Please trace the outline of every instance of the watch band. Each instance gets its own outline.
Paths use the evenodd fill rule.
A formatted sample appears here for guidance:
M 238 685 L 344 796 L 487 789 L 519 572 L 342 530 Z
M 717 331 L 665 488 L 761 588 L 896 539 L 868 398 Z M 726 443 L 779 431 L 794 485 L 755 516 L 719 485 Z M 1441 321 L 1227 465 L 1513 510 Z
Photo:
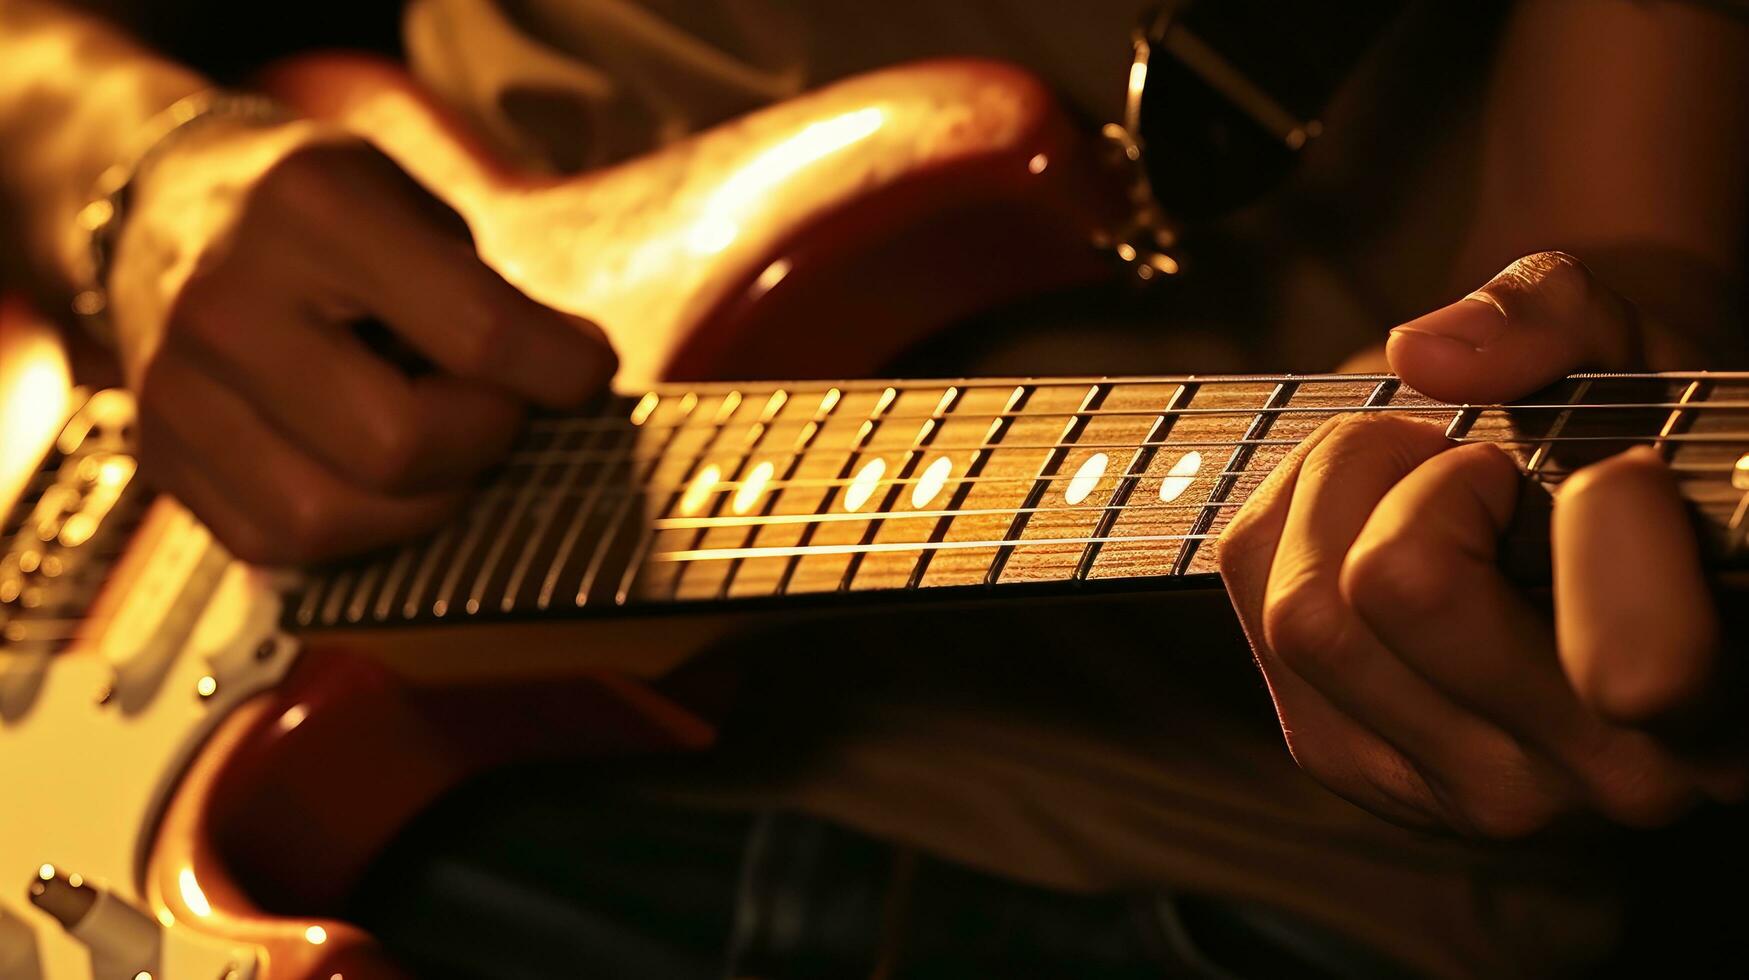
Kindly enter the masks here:
M 221 118 L 267 123 L 284 119 L 288 115 L 276 102 L 264 96 L 208 88 L 177 100 L 146 123 L 140 149 L 129 159 L 105 169 L 93 187 L 91 199 L 75 218 L 87 241 L 87 264 L 83 286 L 74 296 L 72 308 L 93 335 L 107 344 L 114 340 L 109 319 L 108 282 L 117 243 L 137 177 L 164 149 L 190 130 L 210 120 Z

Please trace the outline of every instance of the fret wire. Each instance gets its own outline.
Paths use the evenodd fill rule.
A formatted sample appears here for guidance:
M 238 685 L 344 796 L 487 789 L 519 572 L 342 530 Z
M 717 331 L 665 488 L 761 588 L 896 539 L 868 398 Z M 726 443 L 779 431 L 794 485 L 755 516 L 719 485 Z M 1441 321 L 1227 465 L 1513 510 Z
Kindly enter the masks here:
M 1672 410 L 1660 429 L 1655 449 L 1667 462 L 1674 456 L 1668 447 L 1669 441 L 1681 424 L 1687 410 L 1685 407 Z M 1701 381 L 1696 380 L 1687 385 L 1682 394 L 1678 399 L 1678 404 L 1686 406 L 1699 394 L 1703 386 Z
M 843 487 L 855 481 L 847 478 L 793 478 L 786 481 L 771 480 L 763 485 L 773 491 L 803 487 Z M 671 490 L 682 485 L 653 483 L 639 486 L 623 486 L 604 492 L 609 496 Z M 1007 477 L 950 478 L 947 483 L 972 483 L 1031 482 L 1037 478 L 1031 475 Z M 1081 448 L 1117 448 L 1128 449 L 1148 445 L 1157 445 L 1161 448 L 1207 448 L 1210 444 L 1168 442 L 1156 444 L 1130 444 L 1116 446 L 1088 445 Z M 1237 445 L 1298 445 L 1298 440 L 1264 440 L 1247 443 L 1232 441 L 1214 444 L 1215 448 L 1231 448 Z M 1465 444 L 1511 445 L 1520 441 L 1471 438 L 1459 442 Z M 1671 464 L 1667 466 L 1672 472 L 1713 472 L 1710 468 L 1691 469 L 1690 464 Z M 1651 442 L 1653 437 L 1636 438 L 1608 437 L 1608 441 L 1633 442 Z M 1243 476 L 1246 470 L 1216 471 L 1205 476 Z M 912 485 L 917 479 L 908 478 L 902 481 L 882 479 L 882 483 L 898 482 Z M 722 483 L 724 489 L 735 489 L 740 483 Z M 1749 437 L 1738 441 L 1749 445 Z M 1058 476 L 1057 481 L 1069 478 Z
M 946 513 L 941 514 L 926 540 L 933 543 L 944 540 L 951 526 L 955 511 L 961 509 L 973 486 L 979 479 L 988 460 L 1012 427 L 1013 416 L 1009 413 L 1025 404 L 1033 390 L 1025 385 L 1017 385 L 1010 394 L 1002 412 L 993 418 L 980 447 L 973 451 L 964 474 L 949 497 Z M 935 552 L 931 550 L 922 550 L 905 586 L 913 589 L 921 587 Z M 967 413 L 967 417 L 978 418 L 984 413 Z
M 885 513 L 890 511 L 899 497 L 903 483 L 909 483 L 923 452 L 941 428 L 941 417 L 960 398 L 959 388 L 949 387 L 924 425 L 913 439 L 912 446 L 906 450 L 896 476 L 880 504 L 871 513 L 863 534 L 863 543 L 871 543 L 879 532 Z M 863 553 L 852 553 L 838 585 L 838 591 L 848 591 L 861 565 Z
M 564 501 L 568 500 L 582 474 L 584 462 L 579 458 L 571 461 L 561 473 L 558 481 L 548 494 L 548 505 L 538 518 L 535 527 L 525 543 L 501 593 L 499 607 L 502 612 L 510 612 L 514 606 L 540 547 L 550 532 Z M 585 442 L 584 446 L 599 446 L 608 441 L 613 433 L 626 431 L 603 428 L 591 433 Z M 622 421 L 634 433 L 637 427 Z
M 564 570 L 587 522 L 593 516 L 612 475 L 622 464 L 631 461 L 641 427 L 634 426 L 623 429 L 617 444 L 617 457 L 603 464 L 571 519 L 549 566 L 536 601 L 537 609 L 544 610 L 548 608 Z M 661 456 L 652 458 L 644 476 L 634 483 L 647 479 Z M 662 440 L 664 449 L 675 437 L 679 429 L 672 429 Z M 696 407 L 696 401 L 685 407 L 684 414 L 689 416 Z M 588 567 L 592 570 L 596 560 L 596 552 L 592 552 Z M 631 472 L 633 467 L 629 464 L 626 469 Z
M 356 570 L 349 568 L 340 571 L 329 579 L 326 598 L 321 607 L 321 619 L 330 624 L 338 622 L 346 600 L 346 595 L 357 575 Z
M 1041 464 L 1034 483 L 1023 500 L 1023 507 L 1035 508 L 1072 447 L 1070 438 L 1078 439 L 1085 429 L 1087 418 L 1083 413 L 1101 406 L 1111 386 L 1097 383 L 1090 386 L 1080 406 L 1066 424 L 1062 435 Z M 994 555 L 985 578 L 986 585 L 993 585 L 998 582 L 1015 548 L 1015 544 L 1004 544 Z M 1030 513 L 1016 513 L 1007 535 L 1011 539 L 1020 539 L 1031 517 Z
M 581 606 L 587 602 L 597 577 L 611 550 L 611 545 L 624 521 L 626 512 L 634 496 L 622 493 L 619 504 L 609 516 L 604 535 L 598 536 L 591 546 L 590 554 L 573 600 L 574 605 Z M 600 498 L 606 480 L 598 479 L 589 498 L 587 512 L 581 512 L 574 517 L 568 533 L 563 556 L 556 556 L 543 587 L 538 606 L 543 609 L 547 606 L 573 546 Z M 633 481 L 634 486 L 648 483 L 661 459 L 678 436 L 682 428 L 674 427 L 661 437 L 656 455 Z M 627 432 L 621 444 L 626 460 L 631 460 L 642 426 L 641 422 Z M 696 393 L 689 391 L 682 398 L 682 421 L 690 420 L 700 401 Z M 619 464 L 617 462 L 601 474 L 608 477 Z M 628 473 L 639 468 L 628 466 Z M 660 402 L 651 405 L 652 413 Z
M 1244 470 L 1248 465 L 1256 448 L 1249 443 L 1265 437 L 1276 416 L 1259 411 L 1255 416 L 1245 434 L 1244 445 L 1235 446 L 1223 471 Z M 1188 540 L 1180 549 L 1173 566 L 1172 574 L 1177 577 L 1186 574 L 1200 545 L 1200 539 Z M 1206 502 L 1211 504 L 1224 501 L 1238 481 L 1238 475 L 1223 475 L 1214 482 Z M 1274 389 L 1262 407 L 1269 408 L 1289 403 L 1297 385 L 1285 381 Z M 1212 524 L 1217 511 L 1206 508 L 1193 520 L 1190 533 L 1199 534 L 1207 532 Z M 1301 440 L 1292 440 L 1295 445 Z
M 744 399 L 739 390 L 732 390 L 715 412 L 715 429 L 705 446 L 689 461 L 683 486 L 698 474 L 700 465 L 707 456 L 713 453 L 728 431 L 728 423 Z M 653 539 L 653 532 L 646 523 L 639 531 L 614 594 L 615 605 L 624 605 L 629 597 L 634 580 L 643 567 L 643 558 Z M 631 496 L 621 502 L 609 531 L 607 544 L 617 537 L 619 526 L 629 515 Z M 656 513 L 663 515 L 669 513 L 681 497 L 683 490 L 677 489 L 670 494 L 667 503 Z M 586 602 L 588 579 L 580 590 L 577 601 L 580 606 Z
M 982 540 L 926 542 L 879 542 L 864 544 L 820 545 L 737 549 L 706 549 L 691 551 L 653 553 L 648 560 L 654 562 L 681 562 L 726 560 L 737 557 L 747 558 L 845 554 L 904 551 L 916 549 L 947 550 L 1012 547 L 1023 544 L 1043 546 L 1087 544 L 1096 539 L 1083 536 L 1072 537 L 1027 539 L 1005 538 Z M 1202 533 L 1198 534 L 1114 536 L 1101 539 L 1106 542 L 1117 541 L 1141 542 L 1198 541 L 1214 538 L 1219 534 Z
M 326 577 L 309 583 L 300 599 L 299 605 L 294 617 L 295 621 L 302 625 L 309 625 L 314 622 L 315 615 L 321 604 L 322 588 L 327 582 Z
M 758 517 L 771 517 L 783 492 L 781 485 L 792 479 L 801 466 L 808 452 L 830 421 L 842 398 L 837 388 L 828 388 L 824 394 L 810 421 L 809 426 L 804 428 L 805 435 L 798 443 L 792 453 L 781 478 L 770 485 L 778 487 L 765 495 L 759 511 Z M 719 598 L 727 597 L 744 563 L 740 559 L 732 559 L 717 594 Z M 751 524 L 743 537 L 743 547 L 752 547 L 762 524 Z
M 761 420 L 755 428 L 756 435 L 751 438 L 745 450 L 734 463 L 727 482 L 718 481 L 718 487 L 732 483 L 739 486 L 748 465 L 757 451 L 757 447 L 769 437 L 771 431 L 768 424 L 775 411 L 769 410 L 761 414 Z M 720 515 L 722 507 L 729 501 L 731 494 L 712 488 L 710 510 L 708 516 L 714 517 Z M 788 397 L 784 389 L 779 389 L 768 403 L 780 406 Z M 677 596 L 682 583 L 682 576 L 676 575 L 672 584 L 671 598 Z M 694 531 L 692 547 L 697 548 L 702 541 L 705 531 L 701 528 Z M 631 584 L 636 572 L 628 566 L 627 587 Z
M 376 561 L 367 565 L 360 577 L 351 602 L 346 606 L 345 617 L 350 622 L 357 623 L 363 619 L 369 606 L 371 594 L 385 570 L 385 561 Z
M 1446 438 L 1455 442 L 1464 439 L 1480 416 L 1480 409 L 1468 404 L 1464 404 L 1458 407 L 1444 433 Z
M 1196 385 L 1181 385 L 1171 395 L 1166 406 L 1156 418 L 1131 464 L 1121 476 L 1108 506 L 1093 530 L 1095 538 L 1109 535 L 1137 486 L 1159 451 L 1159 444 L 1167 438 L 1177 417 L 1172 412 L 1185 400 L 1194 396 Z M 1084 550 L 1073 577 L 1077 581 L 1086 581 L 1093 569 L 1102 548 L 1102 542 L 1095 541 L 1089 543 Z M 1133 512 L 1143 509 L 1139 506 Z
M 1475 437 L 1466 435 L 1455 440 L 1459 442 L 1488 442 L 1500 445 L 1540 446 L 1526 470 L 1540 476 L 1547 465 L 1551 447 L 1559 444 L 1588 442 L 1629 444 L 1650 443 L 1668 452 L 1669 444 L 1690 441 L 1698 443 L 1735 444 L 1749 441 L 1749 437 L 1735 436 L 1729 433 L 1675 433 L 1675 429 L 1687 414 L 1708 409 L 1729 410 L 1734 404 L 1720 402 L 1708 403 L 1695 401 L 1700 380 L 1688 385 L 1676 402 L 1618 403 L 1570 403 L 1558 405 L 1465 406 L 1472 416 L 1479 416 L 1481 412 L 1495 409 L 1511 412 L 1530 410 L 1541 411 L 1557 411 L 1561 413 L 1546 435 L 1534 437 L 1497 438 L 1490 436 Z M 1560 434 L 1575 412 L 1592 408 L 1630 410 L 1667 409 L 1671 412 L 1657 436 L 1639 435 L 1624 436 L 1612 435 L 1567 436 Z M 1394 414 L 1414 415 L 1432 412 L 1452 411 L 1450 406 L 1425 405 L 1401 406 L 1385 409 L 1375 409 L 1371 406 L 1297 406 L 1289 404 L 1262 409 L 1261 413 L 1247 410 L 1189 408 L 1185 409 L 1168 408 L 1150 413 L 1130 412 L 1092 408 L 1074 415 L 1096 416 L 1102 414 L 1154 414 L 1156 429 L 1169 411 L 1174 419 L 1180 414 L 1252 415 L 1254 426 L 1260 415 L 1278 415 L 1283 412 L 1322 413 L 1335 413 L 1372 410 L 1386 410 Z M 372 580 L 381 573 L 383 564 L 379 563 L 361 574 L 355 569 L 350 579 L 344 575 L 330 579 L 324 583 L 328 589 L 317 588 L 300 598 L 314 602 L 310 617 L 325 605 L 334 606 L 335 598 L 355 585 L 367 598 Z M 1194 442 L 1176 443 L 1168 439 L 1160 440 L 1152 430 L 1142 444 L 1090 444 L 1079 447 L 1074 441 L 1063 440 L 1055 444 L 1030 447 L 1019 446 L 1007 448 L 1035 448 L 1056 451 L 1069 448 L 1141 449 L 1145 454 L 1148 449 L 1168 446 L 1187 448 L 1202 444 Z M 1258 445 L 1295 445 L 1299 440 L 1258 438 L 1245 438 L 1208 444 L 1233 448 L 1236 455 Z M 886 498 L 889 505 L 899 491 L 899 486 L 915 482 L 910 477 L 911 471 L 921 464 L 924 457 L 914 449 L 907 455 L 913 455 L 908 465 L 902 468 L 897 479 L 890 480 Z M 1042 417 L 1065 414 L 1059 411 L 1017 412 L 1006 408 L 1002 413 L 979 412 L 966 414 L 967 418 L 988 417 L 994 420 L 1001 418 Z M 815 485 L 834 484 L 842 481 L 799 481 L 791 478 L 766 484 L 772 492 L 766 496 L 768 506 L 785 488 L 811 483 Z M 1671 467 L 1674 472 L 1693 474 L 1713 474 L 1733 470 L 1730 464 L 1715 466 L 1682 464 Z M 404 573 L 409 561 L 401 561 L 399 555 L 394 566 L 389 566 L 389 581 L 384 583 L 387 594 L 383 597 L 389 602 L 393 601 L 392 587 Z M 1243 467 L 1230 468 L 1220 474 L 1224 482 L 1230 482 L 1246 471 Z M 946 446 L 936 444 L 928 447 L 945 452 L 969 449 L 976 451 L 983 447 L 961 446 Z M 968 485 L 973 479 L 957 479 L 956 498 L 969 493 Z M 565 454 L 559 453 L 540 460 L 542 465 L 550 467 L 554 459 L 566 459 Z M 1037 487 L 1037 478 L 979 478 L 995 481 L 1017 482 L 1022 479 L 1031 479 Z M 1590 381 L 1580 381 L 1574 399 L 1581 398 Z M 434 553 L 439 552 L 448 544 L 440 534 L 439 540 L 433 543 Z M 877 509 L 874 517 L 875 521 L 896 516 Z M 489 493 L 494 489 L 513 488 L 517 485 L 512 481 L 506 481 L 497 488 L 488 488 Z M 719 484 L 719 490 L 741 485 L 738 480 Z M 1358 376 L 1343 376 L 1334 380 L 1352 383 Z M 891 415 L 882 420 L 887 421 L 914 416 Z M 668 427 L 670 432 L 680 431 L 687 425 Z M 566 491 L 560 487 L 554 497 L 565 495 Z M 1198 505 L 1198 509 L 1207 512 L 1207 505 Z M 453 534 L 454 527 L 445 530 L 445 534 Z M 906 543 L 907 547 L 917 548 L 918 544 Z M 1549 472 L 1552 477 L 1566 474 Z M 1132 479 L 1132 474 L 1125 473 L 1125 479 Z M 1749 402 L 1744 402 L 1742 408 L 1749 408 Z M 354 599 L 353 606 L 359 605 L 359 599 Z M 1705 375 L 1709 380 L 1719 375 Z M 1237 381 L 1241 379 L 1221 379 L 1225 381 Z M 931 432 L 931 440 L 939 434 Z M 756 529 L 758 525 L 748 524 L 750 528 Z M 1459 418 L 1465 411 L 1459 409 Z M 416 586 L 415 593 L 423 591 Z
M 898 393 L 896 388 L 890 386 L 885 389 L 862 426 L 847 453 L 846 459 L 840 467 L 837 482 L 830 484 L 815 508 L 816 513 L 826 513 L 836 498 L 838 486 L 851 480 L 860 456 L 877 429 L 883 422 L 886 411 L 896 402 Z M 775 591 L 778 596 L 786 595 L 798 567 L 801 554 L 791 556 L 779 578 Z M 816 525 L 804 525 L 797 546 L 806 546 L 811 542 Z
M 1526 467 L 1526 474 L 1534 479 L 1538 476 L 1550 452 L 1551 443 L 1543 442 L 1538 445 Z M 1545 436 L 1553 438 L 1558 437 L 1572 416 L 1572 408 L 1557 414 Z M 1589 381 L 1584 381 L 1574 385 L 1573 391 L 1568 400 L 1571 405 L 1581 404 L 1593 384 Z
M 381 587 L 373 612 L 373 618 L 379 622 L 385 622 L 392 614 L 395 597 L 402 581 L 410 571 L 417 552 L 417 544 L 408 544 L 399 550 Z
M 514 498 L 508 511 L 498 526 L 498 530 L 473 579 L 464 608 L 467 613 L 474 614 L 481 610 L 485 591 L 493 574 L 510 546 L 511 538 L 541 490 L 544 478 L 553 468 L 550 461 L 542 460 L 530 476 L 523 488 Z M 530 537 L 530 542 L 538 541 L 538 537 Z M 551 499 L 558 500 L 555 492 Z
M 441 533 L 428 542 L 409 586 L 408 593 L 402 604 L 402 615 L 404 619 L 416 619 L 425 604 L 421 599 L 436 573 L 438 560 L 456 534 L 455 524 L 446 525 Z
M 1452 440 L 1459 443 L 1484 442 L 1500 445 L 1536 445 L 1542 443 L 1622 442 L 1656 442 L 1661 438 L 1653 435 L 1609 435 L 1542 437 L 1518 436 L 1508 438 L 1491 435 L 1469 436 Z M 1195 441 L 1168 441 L 1160 443 L 1127 442 L 1119 443 L 1079 443 L 1075 448 L 1098 449 L 1133 449 L 1148 445 L 1178 448 L 1209 448 L 1226 449 L 1248 445 L 1265 446 L 1296 445 L 1297 439 L 1251 439 L 1242 438 Z M 1662 439 L 1666 442 L 1682 442 L 1728 444 L 1749 442 L 1749 431 L 1742 433 L 1677 433 Z M 1003 448 L 1049 450 L 1063 448 L 1065 443 L 1017 444 Z M 974 451 L 980 448 L 979 444 L 938 445 L 932 447 L 943 452 Z M 635 462 L 660 458 L 660 452 L 633 456 Z M 529 452 L 511 458 L 513 462 L 528 462 Z M 1443 406 L 1442 412 L 1450 411 L 1453 406 Z M 1065 416 L 1070 413 L 1058 412 L 1053 414 Z
M 1655 401 L 1651 402 L 1620 402 L 1581 404 L 1539 402 L 1475 404 L 1465 406 L 1481 411 L 1529 412 L 1670 410 L 1683 409 L 1690 411 L 1749 411 L 1749 401 L 1726 401 L 1685 405 L 1680 402 Z M 1344 414 L 1378 410 L 1396 414 L 1425 414 L 1442 415 L 1459 406 L 1448 403 L 1431 401 L 1426 403 L 1392 406 L 1387 409 L 1372 409 L 1362 404 L 1291 406 L 1261 410 L 1271 413 Z M 1192 408 L 1179 410 L 1185 415 L 1254 417 L 1259 410 L 1239 408 Z M 1157 414 L 1158 410 L 1134 409 L 1106 409 L 1087 413 L 1092 417 L 1144 416 Z M 575 421 L 578 426 L 616 428 L 624 424 L 624 420 L 581 415 Z M 887 421 L 923 421 L 929 417 L 924 415 L 891 415 Z M 1027 417 L 1039 415 L 1064 414 L 1059 410 L 1040 410 L 1034 413 L 1020 412 L 1009 413 Z M 1003 413 L 978 412 L 967 413 L 967 417 L 995 416 Z M 666 428 L 702 428 L 698 426 L 646 426 L 651 430 Z M 1370 381 L 1371 376 L 1350 376 L 1352 382 Z M 1128 379 L 1117 379 L 1114 383 L 1135 384 Z M 1071 387 L 1052 383 L 1053 387 Z
M 1051 378 L 1023 377 L 970 379 L 932 379 L 918 378 L 862 381 L 844 380 L 818 382 L 848 391 L 874 390 L 894 385 L 945 387 L 951 385 L 967 390 L 1020 385 L 1075 387 L 1097 383 L 1136 385 L 1177 385 L 1193 383 L 1208 386 L 1296 383 L 1301 384 L 1347 384 L 1396 380 L 1396 375 L 1386 373 L 1322 374 L 1123 376 L 1095 376 Z M 1665 371 L 1661 372 L 1586 372 L 1569 375 L 1568 380 L 1604 380 L 1654 383 L 1699 380 L 1717 382 L 1749 382 L 1749 371 Z M 590 420 L 582 417 L 533 420 L 533 425 L 569 425 Z M 719 385 L 693 385 L 691 391 L 709 393 L 730 383 Z M 1749 403 L 1727 403 L 1721 407 L 1749 408 Z M 1656 408 L 1664 405 L 1632 405 L 1624 407 Z M 673 386 L 663 386 L 670 392 L 682 390 Z M 1567 406 L 1551 405 L 1546 408 L 1557 409 Z
M 491 511 L 490 506 L 473 508 L 466 532 L 449 562 L 431 605 L 431 614 L 440 618 L 447 615 L 466 570 L 466 563 L 475 551 L 484 535 Z M 494 505 L 510 492 L 515 484 L 497 484 L 488 486 L 482 497 L 482 502 Z

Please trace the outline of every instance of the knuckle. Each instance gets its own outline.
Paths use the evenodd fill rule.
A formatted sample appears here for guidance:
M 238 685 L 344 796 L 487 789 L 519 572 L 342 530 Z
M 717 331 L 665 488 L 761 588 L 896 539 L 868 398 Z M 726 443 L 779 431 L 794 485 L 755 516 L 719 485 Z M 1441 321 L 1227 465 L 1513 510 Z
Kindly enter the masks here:
M 1577 258 L 1565 252 L 1552 250 L 1533 253 L 1517 259 L 1500 272 L 1484 289 L 1491 294 L 1501 292 L 1518 296 L 1533 297 L 1554 313 L 1576 313 L 1584 310 L 1594 298 L 1596 282 L 1589 268 Z
M 382 491 L 402 490 L 415 477 L 423 448 L 418 424 L 409 414 L 386 414 L 376 425 L 364 452 L 358 462 L 358 475 L 369 489 Z
M 251 191 L 248 203 L 260 206 L 302 208 L 328 197 L 332 187 L 332 157 L 317 144 L 300 146 L 283 154 L 262 171 Z
M 292 494 L 287 498 L 278 548 L 292 563 L 303 563 L 318 560 L 332 555 L 338 542 L 341 528 L 342 510 L 329 494 L 313 491 Z
M 1344 472 L 1369 465 L 1375 468 L 1382 462 L 1405 472 L 1451 445 L 1437 426 L 1413 419 L 1377 414 L 1356 413 L 1341 417 L 1330 433 L 1307 458 L 1305 469 L 1316 477 L 1339 480 Z
M 1426 554 L 1424 550 L 1401 538 L 1391 538 L 1356 547 L 1346 558 L 1340 576 L 1341 593 L 1364 618 L 1375 619 L 1382 615 L 1417 618 L 1435 615 L 1447 610 L 1457 589 L 1455 563 Z
M 1340 675 L 1351 661 L 1353 653 L 1349 640 L 1346 611 L 1337 603 L 1304 587 L 1292 587 L 1266 596 L 1262 613 L 1262 625 L 1266 641 L 1281 661 L 1298 674 L 1308 677 L 1328 677 Z
M 473 378 L 491 377 L 501 365 L 510 328 L 507 318 L 500 313 L 497 305 L 484 296 L 468 300 L 469 314 L 459 322 L 464 324 L 455 342 L 455 355 L 458 369 L 466 376 Z

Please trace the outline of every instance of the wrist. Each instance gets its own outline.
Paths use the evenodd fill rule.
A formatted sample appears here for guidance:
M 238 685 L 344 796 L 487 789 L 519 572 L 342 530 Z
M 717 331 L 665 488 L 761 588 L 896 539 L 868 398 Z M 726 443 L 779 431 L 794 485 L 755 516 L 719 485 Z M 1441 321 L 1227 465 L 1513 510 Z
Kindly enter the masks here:
M 73 300 L 74 311 L 105 340 L 109 340 L 109 287 L 115 253 L 143 177 L 161 157 L 172 151 L 177 143 L 194 138 L 200 130 L 223 124 L 265 126 L 279 121 L 284 113 L 266 97 L 228 93 L 214 89 L 205 89 L 178 99 L 148 120 L 134 138 L 135 146 L 97 177 L 88 202 L 79 211 L 74 222 L 84 236 L 85 252 L 76 281 L 80 287 Z

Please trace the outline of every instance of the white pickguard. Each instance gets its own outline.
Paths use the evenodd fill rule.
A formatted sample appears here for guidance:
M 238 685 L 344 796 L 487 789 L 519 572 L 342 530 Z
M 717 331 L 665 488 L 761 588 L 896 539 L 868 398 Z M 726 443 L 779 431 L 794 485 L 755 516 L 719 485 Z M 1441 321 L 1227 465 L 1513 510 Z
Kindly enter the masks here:
M 152 917 L 160 913 L 147 905 L 142 879 L 159 814 L 193 753 L 228 711 L 281 679 L 295 654 L 293 641 L 277 633 L 281 601 L 266 574 L 230 559 L 191 515 L 169 499 L 160 499 L 131 547 L 146 550 L 126 596 L 97 637 L 63 653 L 0 655 L 0 789 L 0 980 L 104 980 L 147 972 L 159 980 L 220 980 L 230 971 L 243 980 L 256 972 L 256 952 L 213 941 L 184 925 L 152 925 L 158 936 L 156 962 L 139 962 L 130 954 L 94 958 L 91 946 L 72 937 L 52 918 L 26 900 L 26 888 L 44 863 L 77 875 Z

